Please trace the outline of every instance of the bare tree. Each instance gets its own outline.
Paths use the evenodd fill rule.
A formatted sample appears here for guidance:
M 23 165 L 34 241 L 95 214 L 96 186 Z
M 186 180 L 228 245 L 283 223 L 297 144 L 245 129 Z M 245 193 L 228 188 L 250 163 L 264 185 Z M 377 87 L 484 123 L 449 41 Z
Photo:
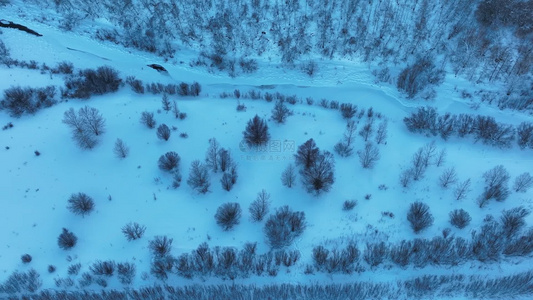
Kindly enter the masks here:
M 406 169 L 400 173 L 400 177 L 399 178 L 401 184 L 405 189 L 409 185 L 413 176 L 413 174 L 412 176 L 413 170 L 411 169 Z
M 363 127 L 359 132 L 359 135 L 363 137 L 363 138 L 366 143 L 373 132 L 373 119 L 370 119 Z
M 446 169 L 439 178 L 439 183 L 441 187 L 446 188 L 451 184 L 454 184 L 457 180 L 457 175 L 454 167 L 449 167 L 451 168 Z
M 307 140 L 304 144 L 300 145 L 295 156 L 296 165 L 300 165 L 307 169 L 313 165 L 319 155 L 319 149 L 312 138 Z
M 426 144 L 423 148 L 423 162 L 426 168 L 431 164 L 432 164 L 432 159 L 435 157 L 436 153 L 436 146 L 434 141 L 430 142 L 432 143 Z
M 217 224 L 221 226 L 225 231 L 231 230 L 235 226 L 239 224 L 242 210 L 239 203 L 233 203 L 229 202 L 221 205 L 217 210 L 215 217 Z
M 367 142 L 363 150 L 358 152 L 359 159 L 363 168 L 372 168 L 380 157 L 379 149 L 373 144 L 369 142 Z
M 456 200 L 461 200 L 465 198 L 470 190 L 471 181 L 472 180 L 468 179 L 462 182 L 457 185 L 454 191 L 454 196 Z
M 120 158 L 125 158 L 128 156 L 129 152 L 129 147 L 119 138 L 117 138 L 113 151 L 116 156 Z
M 209 146 L 207 151 L 205 160 L 208 167 L 214 172 L 218 172 L 219 163 L 219 159 L 220 145 L 214 137 L 209 139 Z
M 292 163 L 287 166 L 287 167 L 282 173 L 281 178 L 282 184 L 290 188 L 295 184 L 296 176 L 296 169 Z
M 420 179 L 422 177 L 426 170 L 427 166 L 425 163 L 426 159 L 425 158 L 424 150 L 423 148 L 419 148 L 415 154 L 413 155 L 412 162 L 412 178 L 416 181 Z
M 446 149 L 442 149 L 438 154 L 435 163 L 437 167 L 439 167 L 443 165 L 445 163 L 446 159 L 447 153 Z
M 208 192 L 210 186 L 208 170 L 206 165 L 201 163 L 199 160 L 194 160 L 191 164 L 189 176 L 187 182 L 190 187 L 200 193 L 204 194 Z
M 85 128 L 86 129 L 91 131 L 97 136 L 104 132 L 105 128 L 105 121 L 103 117 L 96 108 L 85 106 L 78 111 L 79 118 L 81 119 Z
M 387 120 L 383 120 L 385 121 L 381 122 L 376 133 L 376 143 L 379 144 L 386 144 L 387 132 L 388 132 L 387 128 L 388 122 Z
M 520 192 L 525 193 L 532 185 L 533 187 L 533 177 L 527 172 L 525 172 L 516 177 L 513 187 L 513 188 L 515 192 Z
M 434 219 L 431 213 L 427 204 L 420 202 L 415 202 L 410 205 L 409 211 L 407 215 L 407 219 L 410 223 L 412 228 L 415 233 L 419 233 L 422 230 L 432 225 Z
M 167 94 L 163 94 L 161 102 L 162 106 L 162 109 L 168 113 L 172 108 L 172 107 L 171 103 Z
M 180 111 L 178 107 L 177 103 L 174 99 L 173 101 L 172 106 L 172 111 L 176 119 L 178 119 L 180 116 Z
M 151 129 L 155 127 L 156 123 L 156 122 L 154 118 L 154 114 L 150 112 L 144 111 L 146 112 L 142 112 L 140 122 L 145 125 L 149 128 Z
M 253 201 L 250 205 L 249 210 L 252 220 L 257 222 L 262 221 L 264 217 L 268 214 L 271 201 L 270 200 L 270 194 L 266 192 L 267 191 L 263 189 L 262 191 L 258 193 L 256 200 Z
M 226 172 L 228 170 L 235 164 L 231 155 L 230 151 L 223 148 L 221 148 L 218 152 L 218 156 L 217 158 L 219 167 L 222 172 Z
M 499 165 L 484 173 L 483 176 L 485 180 L 486 185 L 483 193 L 478 200 L 479 207 L 483 207 L 490 199 L 494 199 L 497 201 L 503 201 L 509 196 L 510 192 L 508 186 L 508 182 L 510 178 L 509 174 L 503 165 Z
M 351 121 L 348 121 L 346 126 L 346 130 L 344 134 L 343 141 L 338 142 L 335 146 L 334 149 L 336 153 L 337 153 L 342 157 L 350 157 L 353 152 L 353 148 L 351 144 L 352 144 L 355 137 L 356 131 L 356 124 L 353 120 L 349 120 Z

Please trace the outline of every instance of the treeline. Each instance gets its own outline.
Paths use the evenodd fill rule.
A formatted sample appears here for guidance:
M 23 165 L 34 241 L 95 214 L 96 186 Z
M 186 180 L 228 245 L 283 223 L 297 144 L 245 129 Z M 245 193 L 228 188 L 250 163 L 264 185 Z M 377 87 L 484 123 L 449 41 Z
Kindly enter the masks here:
M 393 264 L 402 268 L 410 266 L 421 268 L 428 265 L 447 266 L 455 266 L 473 260 L 477 260 L 482 262 L 499 261 L 502 256 L 513 257 L 530 255 L 533 251 L 533 228 L 524 231 L 525 224 L 524 219 L 530 212 L 521 207 L 504 211 L 499 221 L 490 216 L 486 217 L 480 229 L 472 231 L 472 236 L 470 240 L 452 236 L 449 229 L 443 231 L 443 236 L 438 236 L 431 239 L 417 238 L 413 240 L 405 240 L 392 244 L 381 242 L 367 243 L 363 252 L 359 251 L 355 243 L 351 242 L 343 249 L 336 248 L 330 249 L 320 245 L 313 248 L 312 255 L 314 267 L 317 271 L 332 273 L 343 273 L 350 274 L 361 270 L 361 260 L 371 267 L 375 267 L 385 264 Z
M 237 284 L 227 285 L 190 285 L 186 286 L 158 285 L 124 290 L 108 289 L 99 291 L 91 290 L 44 290 L 38 293 L 21 287 L 8 292 L 4 289 L 0 289 L 0 295 L 4 294 L 10 299 L 26 298 L 38 300 L 53 299 L 58 300 L 89 299 L 93 300 L 142 299 L 196 299 L 200 300 L 209 299 L 298 299 L 315 300 L 329 299 L 333 300 L 356 299 L 398 299 L 454 297 L 496 299 L 522 297 L 530 297 L 533 293 L 533 272 L 529 271 L 511 275 L 488 278 L 476 275 L 427 275 L 388 283 L 354 282 L 343 284 L 274 284 L 261 286 Z M 13 275 L 4 284 L 11 284 Z
M 94 37 L 168 57 L 174 57 L 176 50 L 182 47 L 204 49 L 197 59 L 190 64 L 205 65 L 214 70 L 225 70 L 232 76 L 257 70 L 255 59 L 267 53 L 277 53 L 284 66 L 300 68 L 312 77 L 318 67 L 309 58 L 317 54 L 326 59 L 350 57 L 367 62 L 380 62 L 400 64 L 407 68 L 400 74 L 391 74 L 387 66 L 375 71 L 394 81 L 398 77 L 400 87 L 404 86 L 407 73 L 422 60 L 435 67 L 435 75 L 450 66 L 454 73 L 474 82 L 502 82 L 506 90 L 497 96 L 499 105 L 519 109 L 530 109 L 533 104 L 530 86 L 533 57 L 529 40 L 532 30 L 531 3 L 518 0 L 482 0 L 470 1 L 428 0 L 401 2 L 392 0 L 378 1 L 345 0 L 309 1 L 294 0 L 288 1 L 241 0 L 231 5 L 219 0 L 190 1 L 178 0 L 157 1 L 157 6 L 148 1 L 137 1 L 125 6 L 119 0 L 101 0 L 88 3 L 71 0 L 49 1 L 40 2 L 54 8 L 62 17 L 59 26 L 66 30 L 74 29 L 87 19 L 107 18 L 115 27 L 95 29 Z M 416 83 L 405 90 L 409 93 L 419 91 Z
M 527 122 L 523 122 L 517 127 L 507 124 L 498 123 L 494 117 L 486 116 L 464 114 L 454 115 L 447 113 L 440 116 L 434 107 L 420 107 L 408 117 L 403 120 L 409 131 L 431 135 L 435 136 L 439 135 L 445 140 L 452 136 L 456 136 L 462 138 L 469 137 L 473 137 L 476 142 L 481 141 L 485 144 L 502 148 L 509 148 L 515 140 L 521 149 L 528 148 L 533 149 L 533 123 Z

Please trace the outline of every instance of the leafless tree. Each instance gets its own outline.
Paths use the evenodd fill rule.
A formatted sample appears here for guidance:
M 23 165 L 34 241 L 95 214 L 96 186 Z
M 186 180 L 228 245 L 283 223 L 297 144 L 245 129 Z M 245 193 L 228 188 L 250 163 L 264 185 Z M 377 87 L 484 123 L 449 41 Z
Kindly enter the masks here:
M 282 173 L 281 178 L 282 184 L 290 188 L 295 184 L 296 176 L 296 169 L 292 163 L 287 166 L 287 167 Z
M 120 158 L 125 158 L 128 156 L 129 152 L 129 147 L 124 143 L 122 139 L 118 138 L 117 137 L 113 151 L 116 156 Z
M 208 192 L 210 186 L 208 170 L 206 165 L 201 163 L 199 160 L 194 160 L 191 164 L 189 176 L 187 182 L 190 187 L 200 193 L 204 194 Z
M 441 187 L 446 188 L 451 184 L 454 184 L 457 180 L 457 175 L 454 167 L 449 167 L 451 168 L 446 169 L 439 178 L 439 183 Z
M 171 103 L 167 94 L 163 94 L 161 102 L 162 106 L 162 109 L 168 113 L 172 108 L 172 107 Z
M 263 189 L 262 191 L 258 193 L 256 200 L 251 203 L 249 209 L 249 210 L 252 220 L 258 222 L 262 220 L 268 214 L 271 201 L 270 200 L 270 194 L 266 192 L 267 191 Z
M 527 172 L 525 172 L 516 177 L 513 187 L 513 188 L 515 192 L 520 192 L 525 193 L 532 185 L 533 187 L 533 177 Z
M 446 159 L 447 153 L 446 149 L 442 149 L 438 154 L 435 163 L 437 167 L 439 167 L 443 165 L 445 163 Z
M 387 120 L 383 120 L 385 121 L 381 122 L 376 133 L 376 143 L 378 144 L 382 144 L 386 143 L 387 133 L 388 132 L 387 127 L 388 123 Z
M 359 159 L 363 168 L 372 168 L 380 157 L 379 149 L 373 144 L 369 142 L 370 143 L 366 143 L 365 147 L 362 151 L 358 151 Z
M 205 160 L 208 167 L 214 172 L 218 172 L 219 164 L 219 159 L 220 145 L 214 137 L 209 139 L 209 146 L 207 151 Z
M 454 196 L 456 200 L 461 200 L 465 198 L 470 190 L 471 181 L 472 180 L 468 179 L 462 182 L 457 185 L 454 191 Z
M 373 119 L 370 119 L 363 127 L 359 132 L 359 135 L 363 137 L 363 138 L 366 143 L 373 132 Z

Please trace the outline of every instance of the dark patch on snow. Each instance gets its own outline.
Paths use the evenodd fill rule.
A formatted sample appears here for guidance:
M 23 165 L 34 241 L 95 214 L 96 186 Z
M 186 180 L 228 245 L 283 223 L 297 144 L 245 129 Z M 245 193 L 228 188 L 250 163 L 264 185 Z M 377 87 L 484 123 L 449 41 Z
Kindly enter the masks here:
M 151 64 L 147 65 L 147 66 L 156 70 L 159 72 L 167 72 L 167 70 L 162 66 L 158 64 Z
M 5 28 L 11 28 L 20 30 L 36 36 L 42 36 L 42 35 L 31 29 L 25 26 L 1 19 L 0 22 L 0 27 Z

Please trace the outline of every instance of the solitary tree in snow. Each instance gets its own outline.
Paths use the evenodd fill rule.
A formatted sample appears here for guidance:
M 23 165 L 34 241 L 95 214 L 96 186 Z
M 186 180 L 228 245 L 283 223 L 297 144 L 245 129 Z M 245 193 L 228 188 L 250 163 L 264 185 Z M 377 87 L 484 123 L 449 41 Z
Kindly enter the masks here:
M 359 160 L 363 168 L 372 168 L 380 157 L 379 149 L 373 144 L 369 142 L 370 143 L 366 143 L 364 150 L 358 151 Z
M 97 109 L 86 106 L 79 109 L 77 115 L 72 107 L 65 112 L 62 122 L 72 128 L 73 138 L 81 148 L 90 149 L 94 147 L 97 143 L 97 136 L 101 135 L 105 130 L 105 121 L 104 119 Z
M 471 181 L 472 180 L 468 179 L 462 182 L 457 185 L 454 191 L 454 196 L 456 200 L 461 200 L 465 198 L 470 190 Z
M 376 143 L 379 144 L 386 144 L 387 132 L 388 132 L 387 127 L 388 123 L 387 120 L 384 120 L 384 121 L 380 123 L 376 132 Z
M 407 216 L 407 220 L 411 223 L 412 230 L 416 233 L 418 233 L 424 229 L 432 225 L 434 220 L 432 215 L 429 210 L 429 206 L 427 204 L 420 202 L 413 202 L 410 206 Z
M 113 151 L 117 157 L 121 158 L 125 158 L 128 156 L 129 152 L 129 147 L 119 138 L 117 138 Z
M 513 188 L 515 192 L 520 192 L 525 193 L 532 185 L 533 187 L 533 177 L 527 172 L 525 172 L 516 177 L 513 187 Z
M 248 146 L 260 146 L 265 144 L 269 141 L 270 137 L 268 130 L 268 126 L 265 120 L 260 118 L 258 115 L 255 115 L 254 118 L 248 121 L 247 126 L 243 134 L 244 140 Z
M 283 185 L 288 187 L 290 188 L 295 184 L 296 176 L 296 169 L 293 164 L 289 164 L 286 169 L 282 172 L 281 179 Z
M 282 101 L 278 100 L 275 105 L 272 111 L 272 119 L 278 123 L 284 123 L 290 113 L 290 111 Z
M 239 224 L 241 216 L 242 211 L 239 203 L 223 203 L 217 210 L 215 217 L 217 224 L 221 226 L 225 231 L 231 230 L 235 226 Z
M 171 103 L 167 94 L 163 94 L 161 102 L 162 106 L 162 109 L 168 113 L 172 108 L 172 107 Z
M 359 132 L 359 134 L 362 138 L 363 136 L 364 141 L 367 142 L 373 132 L 373 121 L 371 120 L 367 122 Z

